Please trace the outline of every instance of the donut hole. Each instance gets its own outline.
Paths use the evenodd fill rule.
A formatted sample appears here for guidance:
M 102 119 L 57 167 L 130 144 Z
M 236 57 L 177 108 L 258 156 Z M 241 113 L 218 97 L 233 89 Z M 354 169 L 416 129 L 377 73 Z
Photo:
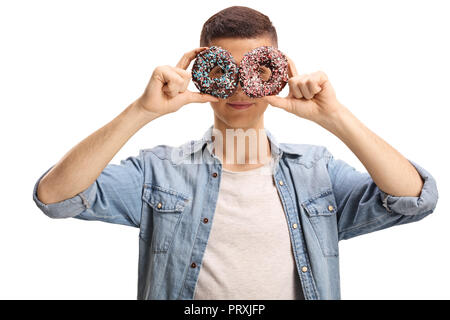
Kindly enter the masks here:
M 269 67 L 267 66 L 262 65 L 258 67 L 258 72 L 260 76 L 263 81 L 268 81 L 270 78 L 272 74 L 272 73 Z
M 225 74 L 223 70 L 220 66 L 217 65 L 210 71 L 209 76 L 212 80 L 213 79 L 219 78 L 223 76 Z

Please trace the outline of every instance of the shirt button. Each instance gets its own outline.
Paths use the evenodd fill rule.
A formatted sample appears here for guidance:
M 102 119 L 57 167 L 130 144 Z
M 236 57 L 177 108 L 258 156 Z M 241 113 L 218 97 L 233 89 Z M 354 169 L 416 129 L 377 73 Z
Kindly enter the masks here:
M 208 223 L 209 219 L 208 218 L 204 218 L 203 221 L 205 224 Z
M 279 180 L 279 185 L 283 186 L 282 185 L 284 184 L 282 180 Z
M 191 265 L 191 268 L 196 268 L 196 266 L 197 266 L 195 262 L 194 261 Z
M 295 222 L 292 226 L 295 230 L 298 226 Z
M 157 208 L 161 208 L 162 207 L 162 203 L 160 201 L 157 205 Z
M 215 178 L 217 177 L 217 173 L 215 172 L 211 175 Z
M 309 269 L 305 266 L 304 265 L 301 269 L 302 272 L 307 272 L 308 270 Z
M 329 205 L 328 208 L 329 211 L 331 211 L 335 208 L 331 205 Z

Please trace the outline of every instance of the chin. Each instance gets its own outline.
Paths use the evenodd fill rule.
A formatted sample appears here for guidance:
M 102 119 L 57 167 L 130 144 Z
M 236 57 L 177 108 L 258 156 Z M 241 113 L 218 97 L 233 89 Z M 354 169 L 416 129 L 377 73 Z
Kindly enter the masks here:
M 229 128 L 239 129 L 240 128 L 248 128 L 253 126 L 255 122 L 256 121 L 249 121 L 245 119 L 235 119 L 231 120 L 226 123 Z
M 256 103 L 248 109 L 244 110 L 236 110 L 230 109 L 230 107 L 226 105 L 227 101 L 222 101 L 218 103 L 210 103 L 213 109 L 216 117 L 228 127 L 231 128 L 242 128 L 251 127 L 255 125 L 259 122 L 265 111 L 268 105 L 267 103 L 262 104 Z

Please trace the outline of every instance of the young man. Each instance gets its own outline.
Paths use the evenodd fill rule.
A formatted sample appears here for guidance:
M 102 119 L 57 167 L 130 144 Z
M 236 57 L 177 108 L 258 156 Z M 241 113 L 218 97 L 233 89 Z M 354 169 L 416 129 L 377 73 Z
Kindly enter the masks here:
M 277 34 L 268 17 L 250 8 L 234 6 L 215 14 L 204 24 L 199 48 L 186 53 L 175 67 L 164 65 L 155 69 L 144 93 L 112 121 L 83 140 L 38 179 L 33 190 L 33 199 L 45 214 L 53 218 L 74 218 L 122 224 L 139 228 L 139 253 L 138 299 L 340 299 L 338 241 L 393 226 L 418 221 L 434 211 L 438 198 L 436 183 L 431 174 L 414 162 L 408 160 L 365 126 L 339 101 L 325 73 L 298 74 L 293 61 L 289 59 L 289 95 L 285 98 L 277 96 L 250 98 L 244 94 L 241 87 L 229 98 L 221 99 L 187 90 L 191 76 L 187 69 L 197 53 L 213 45 L 229 50 L 238 65 L 245 53 L 260 46 L 277 46 Z M 129 157 L 118 165 L 108 163 L 132 135 L 153 120 L 193 102 L 198 103 L 210 102 L 214 112 L 214 123 L 200 140 L 190 141 L 178 147 L 162 145 L 140 151 L 138 156 Z M 313 121 L 341 139 L 364 165 L 368 173 L 359 172 L 341 160 L 335 159 L 324 146 L 278 143 L 272 133 L 265 129 L 263 116 L 268 104 L 281 108 L 299 117 Z M 256 140 L 250 140 L 241 153 L 233 140 L 243 132 L 257 132 Z M 252 161 L 251 148 L 257 149 L 257 161 Z

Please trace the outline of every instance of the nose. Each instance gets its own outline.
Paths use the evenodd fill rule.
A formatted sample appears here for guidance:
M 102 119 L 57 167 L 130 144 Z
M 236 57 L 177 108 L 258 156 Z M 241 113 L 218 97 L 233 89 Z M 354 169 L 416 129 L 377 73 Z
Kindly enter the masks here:
M 237 83 L 238 81 L 237 87 L 235 93 L 235 94 L 237 93 L 242 94 L 243 99 L 244 98 L 248 98 L 248 97 L 244 92 L 242 86 L 241 79 L 240 74 L 241 76 L 241 68 L 240 63 L 242 59 L 238 62 L 236 62 L 238 72 Z
M 240 96 L 244 98 L 248 98 L 245 94 L 241 85 L 240 78 L 239 80 L 238 78 L 237 83 L 236 89 L 232 96 Z

